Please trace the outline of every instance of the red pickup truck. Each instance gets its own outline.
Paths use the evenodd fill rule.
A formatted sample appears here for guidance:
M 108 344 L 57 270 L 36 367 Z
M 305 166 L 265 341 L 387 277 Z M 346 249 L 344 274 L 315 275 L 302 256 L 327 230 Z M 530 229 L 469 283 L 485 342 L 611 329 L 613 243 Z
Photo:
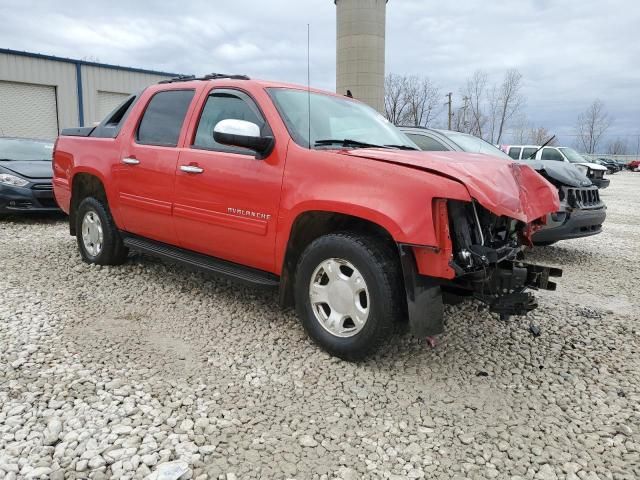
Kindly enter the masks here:
M 129 98 L 97 126 L 64 130 L 54 146 L 54 192 L 60 207 L 69 214 L 70 233 L 76 236 L 83 261 L 100 264 L 121 264 L 133 249 L 254 284 L 278 287 L 282 306 L 295 306 L 304 328 L 315 341 L 332 354 L 351 360 L 363 358 L 387 338 L 394 322 L 407 320 L 414 335 L 429 336 L 443 331 L 443 301 L 470 295 L 488 304 L 490 310 L 504 316 L 523 314 L 537 306 L 528 288 L 555 288 L 549 277 L 560 276 L 560 270 L 524 263 L 523 250 L 547 214 L 559 210 L 557 190 L 528 166 L 480 155 L 451 152 L 421 152 L 404 134 L 369 107 L 353 99 L 293 85 L 251 80 L 244 76 L 213 74 L 201 78 L 181 77 L 155 85 Z

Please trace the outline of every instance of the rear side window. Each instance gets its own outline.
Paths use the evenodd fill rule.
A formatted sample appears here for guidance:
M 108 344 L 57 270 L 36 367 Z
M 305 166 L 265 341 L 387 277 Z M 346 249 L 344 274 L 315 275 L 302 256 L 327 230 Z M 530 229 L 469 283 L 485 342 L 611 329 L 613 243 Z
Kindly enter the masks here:
M 520 154 L 522 150 L 522 148 L 520 147 L 511 147 L 509 150 L 508 154 L 511 158 L 516 160 L 520 158 Z
M 526 160 L 538 150 L 536 147 L 525 147 L 524 149 L 523 147 L 522 155 L 521 159 Z
M 410 138 L 421 150 L 426 151 L 448 151 L 449 149 L 445 147 L 445 145 L 431 137 L 424 135 L 415 134 L 407 133 Z
M 131 108 L 137 96 L 132 95 L 115 108 L 106 118 L 102 123 L 106 126 L 116 126 L 120 124 L 122 120 Z
M 137 137 L 138 143 L 151 145 L 170 146 L 176 147 L 180 132 L 189 106 L 194 95 L 194 90 L 171 90 L 157 93 L 153 96 L 146 109 L 138 128 Z
M 542 149 L 541 159 L 544 160 L 549 160 L 564 161 L 564 159 L 561 153 L 557 150 L 554 148 L 546 147 Z
M 112 112 L 108 114 L 98 126 L 92 131 L 90 136 L 104 138 L 115 138 L 118 134 L 124 122 L 136 101 L 140 97 L 137 95 L 132 95 L 115 108 Z
M 219 144 L 213 139 L 213 131 L 218 122 L 229 119 L 243 120 L 258 124 L 262 136 L 269 136 L 271 132 L 260 111 L 252 99 L 242 92 L 233 90 L 217 90 L 210 94 L 206 102 L 201 115 L 193 144 L 194 148 L 227 152 L 244 154 L 255 156 L 255 152 L 247 149 Z

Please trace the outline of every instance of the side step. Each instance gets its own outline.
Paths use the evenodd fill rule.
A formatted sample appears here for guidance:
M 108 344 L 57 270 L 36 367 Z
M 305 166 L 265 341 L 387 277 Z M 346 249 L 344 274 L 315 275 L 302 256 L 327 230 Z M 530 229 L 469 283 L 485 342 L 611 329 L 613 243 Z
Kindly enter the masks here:
M 199 270 L 237 280 L 245 283 L 267 287 L 277 287 L 279 283 L 279 277 L 271 273 L 194 252 L 124 232 L 121 232 L 124 244 L 131 249 L 195 268 Z

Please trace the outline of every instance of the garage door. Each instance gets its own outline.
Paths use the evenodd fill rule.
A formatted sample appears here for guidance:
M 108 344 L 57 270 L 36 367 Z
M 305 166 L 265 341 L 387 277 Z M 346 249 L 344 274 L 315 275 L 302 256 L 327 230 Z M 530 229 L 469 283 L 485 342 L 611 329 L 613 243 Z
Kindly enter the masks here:
M 129 94 L 105 91 L 98 91 L 97 93 L 98 109 L 97 107 L 98 118 L 93 120 L 99 122 L 103 120 L 108 114 L 126 99 L 129 97 Z
M 47 139 L 55 139 L 58 134 L 57 108 L 56 97 L 56 88 L 52 86 L 39 85 L 14 82 L 0 81 L 0 136 L 14 136 Z

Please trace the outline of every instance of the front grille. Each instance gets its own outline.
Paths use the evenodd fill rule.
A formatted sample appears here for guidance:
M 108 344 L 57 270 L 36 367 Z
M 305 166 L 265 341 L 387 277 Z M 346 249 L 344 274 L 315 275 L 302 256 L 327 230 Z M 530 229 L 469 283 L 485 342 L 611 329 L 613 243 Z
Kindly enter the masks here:
M 41 184 L 36 184 L 32 186 L 32 189 L 37 190 L 52 190 L 53 188 L 52 184 L 50 183 L 43 183 Z
M 593 186 L 592 187 L 578 188 L 571 188 L 565 187 L 567 200 L 570 206 L 577 208 L 592 208 L 601 206 L 601 202 L 598 188 Z

